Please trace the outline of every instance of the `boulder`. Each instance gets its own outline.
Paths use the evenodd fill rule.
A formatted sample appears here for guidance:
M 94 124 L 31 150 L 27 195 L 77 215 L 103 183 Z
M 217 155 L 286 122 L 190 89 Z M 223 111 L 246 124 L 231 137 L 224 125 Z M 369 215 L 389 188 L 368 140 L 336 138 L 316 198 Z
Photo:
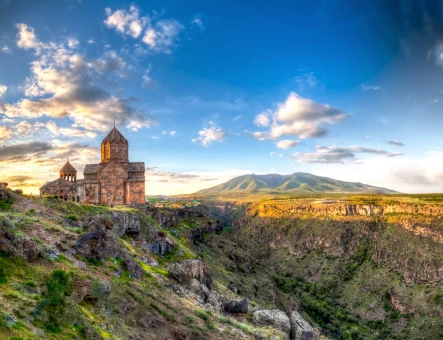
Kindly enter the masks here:
M 247 299 L 240 300 L 242 301 L 231 300 L 224 305 L 224 311 L 227 313 L 235 314 L 239 313 L 246 314 L 248 313 L 248 303 Z
M 0 188 L 7 188 L 8 184 L 7 182 L 0 182 Z
M 14 190 L 14 192 L 20 195 L 24 194 L 23 193 L 23 190 L 21 189 L 18 189 Z
M 291 328 L 290 320 L 288 316 L 282 311 L 278 310 L 259 310 L 253 313 L 253 321 L 256 325 L 263 326 L 271 326 L 289 335 Z
M 210 291 L 206 301 L 206 306 L 208 309 L 212 309 L 213 311 L 217 313 L 221 313 L 223 308 L 223 304 L 221 295 L 215 291 Z
M 193 278 L 192 278 L 187 285 L 188 290 L 193 293 L 199 303 L 202 304 L 206 303 L 208 297 L 210 293 L 210 290 L 205 286 L 207 285 L 202 284 L 197 280 Z
M 290 318 L 291 328 L 291 338 L 297 340 L 320 340 L 320 334 L 318 329 L 314 329 L 297 311 L 293 311 Z
M 175 280 L 181 284 L 187 284 L 191 279 L 195 279 L 202 284 L 204 284 L 207 288 L 211 289 L 212 283 L 212 278 L 208 270 L 202 261 L 198 260 L 188 260 L 181 263 L 177 263 L 172 265 L 168 268 L 168 275 Z

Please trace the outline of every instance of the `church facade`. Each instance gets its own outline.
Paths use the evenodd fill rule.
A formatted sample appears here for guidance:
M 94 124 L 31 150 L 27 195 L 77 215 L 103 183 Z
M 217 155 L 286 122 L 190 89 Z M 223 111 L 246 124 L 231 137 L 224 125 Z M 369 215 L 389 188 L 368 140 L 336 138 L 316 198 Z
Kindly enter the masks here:
M 85 179 L 77 180 L 77 170 L 67 161 L 60 171 L 60 175 L 57 180 L 44 184 L 40 189 L 40 196 L 49 195 L 53 196 L 56 195 L 62 199 L 84 203 L 107 205 L 116 204 L 114 205 L 131 204 L 137 205 L 145 203 L 145 166 L 144 162 L 129 162 L 128 152 L 129 148 L 128 142 L 124 136 L 114 127 L 103 140 L 101 146 L 101 162 L 98 164 L 86 164 L 83 174 Z

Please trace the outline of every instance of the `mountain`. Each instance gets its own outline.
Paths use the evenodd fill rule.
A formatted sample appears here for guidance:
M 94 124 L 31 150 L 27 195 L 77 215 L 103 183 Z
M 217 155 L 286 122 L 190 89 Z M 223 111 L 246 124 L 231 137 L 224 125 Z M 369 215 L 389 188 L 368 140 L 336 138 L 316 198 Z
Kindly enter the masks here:
M 367 185 L 359 182 L 346 182 L 302 172 L 298 172 L 290 175 L 271 174 L 261 175 L 250 174 L 237 177 L 219 185 L 196 192 L 195 195 L 207 196 L 214 195 L 229 195 L 234 194 L 238 195 L 259 194 L 267 195 L 290 194 L 327 193 L 365 193 L 392 194 L 397 192 L 389 189 Z

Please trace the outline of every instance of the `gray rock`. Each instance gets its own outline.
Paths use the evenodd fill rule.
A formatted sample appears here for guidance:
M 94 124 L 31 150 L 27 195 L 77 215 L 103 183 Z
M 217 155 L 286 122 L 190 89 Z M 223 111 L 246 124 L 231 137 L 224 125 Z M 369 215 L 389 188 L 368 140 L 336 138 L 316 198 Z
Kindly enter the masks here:
M 253 321 L 256 325 L 263 326 L 271 326 L 289 335 L 291 328 L 290 320 L 288 316 L 282 311 L 278 310 L 260 310 L 253 313 Z
M 140 233 L 141 223 L 140 219 L 138 215 L 134 213 L 116 212 L 112 212 L 111 222 L 112 222 L 114 232 L 120 237 L 126 234 L 131 234 L 136 235 Z
M 213 310 L 213 311 L 217 313 L 221 313 L 223 308 L 223 304 L 221 295 L 215 291 L 211 291 L 208 296 L 206 302 L 208 304 L 209 304 L 208 308 Z
M 9 255 L 18 256 L 29 262 L 35 261 L 38 257 L 40 253 L 37 243 L 33 241 L 26 237 L 19 236 L 9 231 L 0 230 L 0 252 L 4 253 Z M 2 221 L 6 224 L 7 221 Z
M 297 311 L 292 311 L 290 319 L 291 325 L 291 338 L 297 340 L 320 340 L 320 334 L 318 330 L 313 328 Z
M 181 263 L 177 263 L 172 265 L 168 268 L 168 275 L 177 281 L 182 284 L 187 284 L 191 279 L 195 279 L 199 282 L 203 284 L 210 289 L 212 285 L 212 278 L 208 270 L 202 261 L 198 260 L 188 260 Z
M 248 303 L 247 299 L 244 299 L 240 301 L 232 300 L 225 304 L 224 308 L 225 312 L 233 314 L 241 313 L 246 314 L 248 313 Z

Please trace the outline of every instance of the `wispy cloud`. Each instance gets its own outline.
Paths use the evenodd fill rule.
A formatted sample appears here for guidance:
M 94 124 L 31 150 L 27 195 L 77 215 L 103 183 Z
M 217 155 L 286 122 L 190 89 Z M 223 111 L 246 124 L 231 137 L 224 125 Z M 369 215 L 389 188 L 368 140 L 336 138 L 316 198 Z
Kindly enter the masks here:
M 0 84 L 0 97 L 2 97 L 7 90 L 8 87 L 5 85 Z
M 388 144 L 399 147 L 401 147 L 405 146 L 405 144 L 399 141 L 394 140 L 390 140 L 389 142 L 388 140 Z
M 381 87 L 379 86 L 371 86 L 363 84 L 361 86 L 362 90 L 367 91 L 376 91 L 381 89 Z
M 191 25 L 197 26 L 202 31 L 204 30 L 204 26 L 201 15 L 198 15 L 194 16 L 194 17 L 191 22 Z
M 357 153 L 380 155 L 388 157 L 394 157 L 403 155 L 403 153 L 391 153 L 385 150 L 357 146 L 347 147 L 341 147 L 335 146 L 315 146 L 315 152 L 311 153 L 293 153 L 292 158 L 304 163 L 311 163 L 330 164 L 335 163 L 344 164 L 345 161 L 354 160 Z

